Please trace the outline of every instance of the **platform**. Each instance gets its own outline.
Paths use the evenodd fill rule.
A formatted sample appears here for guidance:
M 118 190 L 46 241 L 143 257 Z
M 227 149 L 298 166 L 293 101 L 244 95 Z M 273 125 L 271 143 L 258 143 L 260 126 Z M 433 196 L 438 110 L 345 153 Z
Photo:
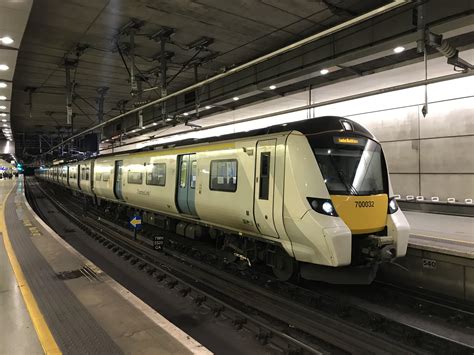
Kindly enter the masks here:
M 0 228 L 2 235 L 0 246 L 0 326 L 0 354 L 31 354 L 54 353 L 83 354 L 119 354 L 123 353 L 146 354 L 210 354 L 208 350 L 171 323 L 116 282 L 65 242 L 33 212 L 26 201 L 23 190 L 23 181 L 19 180 L 0 180 L 0 199 L 2 206 L 0 213 Z
M 410 246 L 418 249 L 422 249 L 435 252 L 439 252 L 451 255 L 474 259 L 474 218 L 421 212 L 403 211 L 411 227 Z
M 412 287 L 428 289 L 441 295 L 474 302 L 474 218 L 421 212 L 403 211 L 410 224 L 411 230 L 407 255 L 403 258 L 397 259 L 395 263 L 382 265 L 378 276 L 388 282 L 395 280 L 399 283 Z

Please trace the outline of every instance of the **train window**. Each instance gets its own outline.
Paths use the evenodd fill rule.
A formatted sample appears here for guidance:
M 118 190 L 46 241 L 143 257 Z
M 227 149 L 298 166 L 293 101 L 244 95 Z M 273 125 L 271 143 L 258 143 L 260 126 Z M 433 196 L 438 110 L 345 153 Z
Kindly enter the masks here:
M 129 184 L 142 184 L 143 180 L 143 176 L 142 172 L 137 172 L 129 171 L 128 174 L 127 180 Z
M 166 164 L 164 163 L 156 163 L 152 165 L 151 166 L 151 170 L 147 172 L 146 184 L 148 185 L 165 186 L 166 180 Z
M 88 167 L 84 167 L 82 168 L 81 169 L 81 180 L 89 180 L 90 176 L 90 168 Z
M 259 193 L 259 199 L 268 200 L 269 196 L 269 189 L 270 167 L 270 162 L 271 156 L 270 152 L 262 152 L 260 156 L 260 170 Z
M 101 181 L 102 179 L 102 173 L 98 172 L 96 172 L 95 175 L 95 180 L 97 181 Z
M 237 189 L 237 160 L 233 159 L 234 160 L 217 160 L 211 161 L 210 176 L 210 190 L 231 192 L 235 192 Z
M 102 181 L 109 181 L 110 177 L 110 172 L 105 172 L 107 173 L 102 173 Z
M 187 163 L 186 161 L 182 161 L 181 163 L 180 176 L 180 188 L 184 188 L 186 187 L 187 171 Z
M 191 176 L 190 187 L 194 189 L 195 189 L 196 184 L 197 168 L 197 162 L 195 161 L 194 160 L 191 164 Z

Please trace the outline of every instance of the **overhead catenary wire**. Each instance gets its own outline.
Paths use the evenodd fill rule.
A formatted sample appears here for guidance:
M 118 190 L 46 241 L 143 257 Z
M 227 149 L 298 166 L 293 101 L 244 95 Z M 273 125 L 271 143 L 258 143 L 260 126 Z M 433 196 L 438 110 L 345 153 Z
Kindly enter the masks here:
M 127 112 L 89 128 L 66 139 L 61 143 L 50 149 L 46 154 L 52 151 L 70 141 L 76 138 L 93 131 L 131 114 L 166 101 L 177 96 L 194 90 L 202 86 L 207 85 L 213 82 L 268 60 L 277 56 L 293 50 L 315 41 L 321 39 L 338 32 L 382 14 L 395 9 L 412 2 L 412 0 L 395 0 L 387 4 L 366 13 L 346 21 L 342 23 L 291 44 L 238 66 L 230 69 L 222 73 L 182 89 L 141 106 L 135 108 Z

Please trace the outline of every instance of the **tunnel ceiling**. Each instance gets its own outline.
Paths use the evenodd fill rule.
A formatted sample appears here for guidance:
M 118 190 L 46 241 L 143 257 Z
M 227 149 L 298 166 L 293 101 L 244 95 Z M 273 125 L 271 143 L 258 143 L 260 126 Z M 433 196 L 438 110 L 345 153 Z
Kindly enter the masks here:
M 135 29 L 134 70 L 142 89 L 159 86 L 161 81 L 160 72 L 161 49 L 158 34 L 171 34 L 166 44 L 168 94 L 195 83 L 194 65 L 198 67 L 198 79 L 202 80 L 240 64 L 347 20 L 389 2 L 380 0 L 357 1 L 353 0 L 291 0 L 287 1 L 267 0 L 256 1 L 248 0 L 223 1 L 215 0 L 188 1 L 182 0 L 139 1 L 123 0 L 43 0 L 34 2 L 27 28 L 20 48 L 14 80 L 12 102 L 12 122 L 17 152 L 20 157 L 38 153 L 38 143 L 43 140 L 43 149 L 61 138 L 97 123 L 98 99 L 104 91 L 104 120 L 117 115 L 121 109 L 131 109 L 137 104 L 160 98 L 159 90 L 148 91 L 142 95 L 132 96 L 130 80 L 131 61 L 130 26 Z M 72 108 L 74 114 L 71 126 L 66 120 L 66 63 L 69 63 L 71 81 L 74 85 Z M 294 91 L 295 82 L 288 86 Z

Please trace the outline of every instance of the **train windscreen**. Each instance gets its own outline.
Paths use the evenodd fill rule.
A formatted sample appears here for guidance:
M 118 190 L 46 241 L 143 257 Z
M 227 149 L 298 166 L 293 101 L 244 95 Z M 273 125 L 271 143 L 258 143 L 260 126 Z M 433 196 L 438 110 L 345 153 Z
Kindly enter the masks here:
M 308 137 L 309 141 L 314 153 L 325 182 L 330 194 L 337 195 L 374 195 L 388 192 L 387 173 L 381 146 L 373 140 L 364 137 L 354 136 L 337 136 L 332 134 L 328 135 L 317 135 Z

